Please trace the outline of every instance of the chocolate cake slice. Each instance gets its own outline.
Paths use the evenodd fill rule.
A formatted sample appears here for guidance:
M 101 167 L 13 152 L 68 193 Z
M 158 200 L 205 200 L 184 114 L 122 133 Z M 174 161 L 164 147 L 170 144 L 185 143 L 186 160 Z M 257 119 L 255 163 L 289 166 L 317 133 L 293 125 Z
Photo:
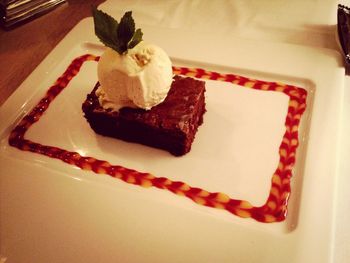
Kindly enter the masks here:
M 164 101 L 150 110 L 146 110 L 126 107 L 122 108 L 118 112 L 106 110 L 100 106 L 99 101 L 95 93 L 100 83 L 97 83 L 94 89 L 88 96 L 82 107 L 85 117 L 94 131 L 99 134 L 116 138 L 131 142 L 134 142 L 166 150 L 176 156 L 180 156 L 190 151 L 198 126 L 202 124 L 205 111 L 205 82 L 187 77 L 175 76 L 172 83 L 169 93 Z

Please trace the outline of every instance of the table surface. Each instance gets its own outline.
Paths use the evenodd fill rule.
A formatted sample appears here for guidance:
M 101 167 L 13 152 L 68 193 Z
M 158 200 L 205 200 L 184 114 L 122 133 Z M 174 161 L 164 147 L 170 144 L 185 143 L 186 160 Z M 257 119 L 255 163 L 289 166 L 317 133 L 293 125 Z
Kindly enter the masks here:
M 91 4 L 98 5 L 104 0 L 68 0 L 68 3 L 61 5 L 49 13 L 9 31 L 0 30 L 0 107 L 5 101 L 35 68 L 80 20 L 91 15 Z M 326 0 L 319 6 L 316 0 L 295 1 L 318 10 L 317 14 L 309 17 L 309 13 L 305 11 L 304 17 L 293 17 L 298 21 L 304 22 L 302 18 L 310 21 L 306 24 L 310 30 L 310 22 L 317 24 L 309 31 L 312 36 L 307 35 L 294 24 L 288 24 L 288 18 L 284 21 L 282 15 L 278 18 L 287 25 L 296 30 L 287 31 L 288 35 L 284 36 L 274 27 L 268 32 L 269 24 L 265 24 L 264 31 L 260 33 L 254 30 L 246 31 L 248 21 L 259 25 L 263 22 L 269 21 L 267 14 L 261 13 L 257 16 L 249 17 L 249 21 L 243 20 L 244 29 L 241 33 L 243 37 L 255 36 L 268 38 L 273 34 L 277 41 L 284 42 L 292 41 L 292 44 L 304 44 L 310 46 L 317 46 L 329 48 L 335 48 L 333 27 L 326 24 L 321 27 L 317 25 L 326 21 L 327 13 L 336 14 L 335 10 L 338 1 Z M 339 173 L 337 205 L 337 222 L 335 238 L 335 262 L 347 262 L 350 255 L 350 249 L 349 242 L 350 234 L 348 222 L 350 218 L 349 205 L 350 192 L 348 192 L 350 164 L 348 160 L 350 156 L 350 141 L 347 135 L 350 131 L 350 126 L 348 122 L 348 116 L 350 112 L 350 93 L 348 89 L 350 85 L 350 76 L 346 77 L 343 105 L 344 104 L 341 133 Z M 160 8 L 166 10 L 169 6 L 173 9 L 172 2 L 153 0 L 155 4 L 147 6 L 146 11 L 144 6 L 138 7 L 139 12 L 134 14 L 143 14 L 144 21 L 150 24 L 159 24 L 161 21 L 163 25 L 172 27 L 183 26 L 189 27 L 193 21 L 203 21 L 192 17 L 190 21 L 183 20 L 184 15 L 162 16 L 162 12 L 158 12 Z M 241 0 L 236 2 L 240 12 L 249 10 L 249 5 L 245 6 Z M 122 9 L 134 1 L 118 1 L 118 8 Z M 212 24 L 208 15 L 202 27 L 207 28 Z M 256 1 L 257 8 L 270 1 Z M 236 19 L 228 10 L 226 19 Z M 217 1 L 211 1 L 214 9 L 216 5 L 221 11 L 221 6 L 217 5 Z M 189 1 L 183 1 L 183 9 L 190 5 Z M 346 0 L 342 3 L 350 6 L 350 2 Z M 326 12 L 329 8 L 331 2 L 333 10 Z M 300 13 L 305 9 L 299 8 L 296 12 Z M 330 21 L 330 25 L 335 25 L 334 21 Z M 205 2 L 205 10 L 209 9 Z M 137 10 L 136 4 L 132 10 Z M 239 26 L 235 32 L 240 32 Z M 331 19 L 335 20 L 335 16 Z
M 37 18 L 10 30 L 0 29 L 0 106 L 4 103 L 7 98 L 11 95 L 48 54 L 80 20 L 91 15 L 91 5 L 97 6 L 105 0 L 70 0 L 51 11 Z

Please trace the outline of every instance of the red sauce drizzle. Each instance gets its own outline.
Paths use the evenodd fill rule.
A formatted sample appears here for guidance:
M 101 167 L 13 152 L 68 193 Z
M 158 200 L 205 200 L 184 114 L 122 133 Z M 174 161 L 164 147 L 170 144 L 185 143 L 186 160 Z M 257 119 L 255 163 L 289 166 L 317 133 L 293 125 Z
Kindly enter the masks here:
M 174 73 L 199 78 L 230 82 L 249 88 L 262 90 L 282 92 L 289 96 L 288 112 L 285 122 L 285 133 L 279 149 L 280 160 L 275 172 L 272 176 L 270 192 L 265 204 L 260 207 L 255 207 L 247 201 L 234 199 L 223 193 L 212 193 L 202 189 L 191 186 L 183 182 L 173 181 L 164 177 L 157 177 L 148 173 L 143 173 L 117 165 L 112 165 L 107 161 L 89 157 L 85 157 L 76 152 L 72 152 L 56 147 L 48 146 L 25 139 L 25 134 L 32 125 L 39 120 L 51 103 L 78 73 L 84 62 L 89 61 L 98 61 L 99 57 L 87 54 L 74 59 L 66 70 L 48 90 L 46 94 L 32 110 L 21 121 L 12 131 L 9 137 L 9 144 L 21 150 L 37 153 L 57 159 L 85 170 L 92 171 L 98 174 L 106 174 L 132 184 L 148 187 L 156 187 L 160 189 L 165 189 L 179 195 L 185 196 L 202 205 L 226 210 L 240 217 L 251 218 L 261 222 L 277 222 L 282 221 L 286 218 L 288 200 L 291 192 L 290 181 L 295 160 L 296 150 L 298 146 L 298 129 L 301 117 L 306 107 L 306 100 L 307 94 L 306 90 L 294 86 L 271 82 L 256 80 L 232 74 L 224 74 L 197 68 L 173 67 Z

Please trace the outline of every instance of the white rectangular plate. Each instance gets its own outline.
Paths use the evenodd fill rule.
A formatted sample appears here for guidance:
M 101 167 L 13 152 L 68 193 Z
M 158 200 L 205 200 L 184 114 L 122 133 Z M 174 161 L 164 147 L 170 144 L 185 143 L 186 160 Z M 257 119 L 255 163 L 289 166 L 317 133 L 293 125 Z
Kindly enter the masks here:
M 46 91 L 63 72 L 73 59 L 86 53 L 100 55 L 103 50 L 93 35 L 92 20 L 86 19 L 78 24 L 19 88 L 0 110 L 1 160 L 1 256 L 8 258 L 8 262 L 235 262 L 330 262 L 332 251 L 334 185 L 336 177 L 336 147 L 343 78 L 338 56 L 330 51 L 296 46 L 251 41 L 226 37 L 201 35 L 190 32 L 143 27 L 145 39 L 164 48 L 171 57 L 175 66 L 192 66 L 264 80 L 281 82 L 298 86 L 308 90 L 307 108 L 299 128 L 300 142 L 292 182 L 292 192 L 287 219 L 283 222 L 267 224 L 237 217 L 226 211 L 200 206 L 185 198 L 155 188 L 145 189 L 105 176 L 83 171 L 60 161 L 36 154 L 19 150 L 8 145 L 9 133 L 26 113 L 44 96 Z M 263 205 L 269 192 L 272 175 L 278 164 L 278 150 L 283 134 L 289 98 L 284 93 L 254 90 L 225 82 L 207 81 L 207 111 L 190 153 L 180 158 L 174 157 L 163 151 L 96 135 L 90 128 L 83 116 L 81 105 L 97 80 L 95 62 L 87 62 L 70 84 L 53 102 L 38 123 L 34 124 L 26 135 L 29 140 L 58 147 L 127 167 L 180 181 L 214 192 L 223 192 L 235 198 L 248 200 L 255 205 Z

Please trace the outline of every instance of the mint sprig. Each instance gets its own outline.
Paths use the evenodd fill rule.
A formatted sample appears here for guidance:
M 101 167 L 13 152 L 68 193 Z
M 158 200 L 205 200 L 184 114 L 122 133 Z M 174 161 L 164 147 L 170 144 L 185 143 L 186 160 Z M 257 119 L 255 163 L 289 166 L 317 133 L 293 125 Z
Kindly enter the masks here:
M 92 10 L 94 21 L 95 33 L 102 43 L 118 52 L 120 54 L 126 53 L 128 49 L 135 47 L 138 43 L 142 41 L 143 32 L 139 29 L 135 30 L 135 23 L 131 11 L 126 12 L 121 19 L 119 23 L 114 18 L 93 6 Z

